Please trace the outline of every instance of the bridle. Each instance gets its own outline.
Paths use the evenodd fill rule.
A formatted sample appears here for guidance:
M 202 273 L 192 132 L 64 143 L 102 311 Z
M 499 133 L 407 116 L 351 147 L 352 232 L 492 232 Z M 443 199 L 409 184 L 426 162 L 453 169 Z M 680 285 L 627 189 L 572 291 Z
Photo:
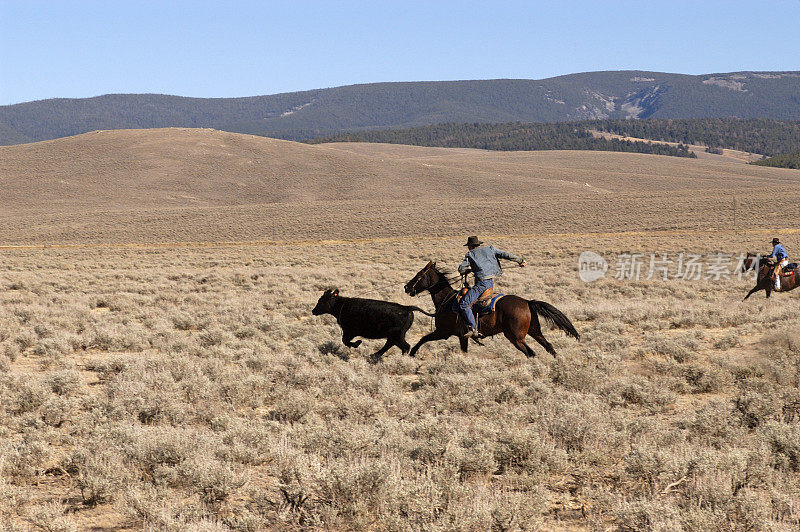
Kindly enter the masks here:
M 431 267 L 432 266 L 428 265 L 419 273 L 417 278 L 411 286 L 410 288 L 414 293 L 414 295 L 418 295 L 421 291 L 417 291 L 417 286 L 422 280 L 428 272 Z
M 418 277 L 410 287 L 410 288 L 417 297 L 422 293 L 417 291 L 417 286 L 429 272 L 433 265 L 427 265 L 420 273 L 419 271 Z M 457 290 L 453 290 L 453 292 L 447 296 L 445 298 L 438 306 L 435 306 L 435 313 L 438 314 L 441 309 L 446 308 L 446 305 L 456 296 L 458 292 Z

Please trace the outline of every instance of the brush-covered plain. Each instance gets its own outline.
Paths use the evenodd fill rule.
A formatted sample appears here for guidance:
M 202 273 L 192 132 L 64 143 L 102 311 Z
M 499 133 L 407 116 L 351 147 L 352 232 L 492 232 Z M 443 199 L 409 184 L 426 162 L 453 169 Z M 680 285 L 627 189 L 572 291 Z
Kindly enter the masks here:
M 554 359 L 532 342 L 538 356 L 526 359 L 501 336 L 461 354 L 456 339 L 426 345 L 414 359 L 390 350 L 380 364 L 370 364 L 368 355 L 382 344 L 372 339 L 357 349 L 344 348 L 334 318 L 309 314 L 322 290 L 336 285 L 344 295 L 386 299 L 433 308 L 429 299 L 404 296 L 401 286 L 431 257 L 452 268 L 460 259 L 462 239 L 345 244 L 177 249 L 55 249 L 6 251 L 0 268 L 0 525 L 7 530 L 149 529 L 196 530 L 324 529 L 335 530 L 796 530 L 800 524 L 800 337 L 795 294 L 740 301 L 753 280 L 641 281 L 606 279 L 585 285 L 576 276 L 577 253 L 588 247 L 584 237 L 494 238 L 497 247 L 525 255 L 532 267 L 507 270 L 500 283 L 502 291 L 550 302 L 570 317 L 583 336 L 579 343 L 556 331 L 544 331 L 559 353 Z M 766 235 L 701 234 L 677 236 L 597 236 L 590 247 L 608 257 L 627 251 L 730 253 L 763 247 Z M 412 343 L 431 328 L 430 318 L 419 315 L 408 337 Z

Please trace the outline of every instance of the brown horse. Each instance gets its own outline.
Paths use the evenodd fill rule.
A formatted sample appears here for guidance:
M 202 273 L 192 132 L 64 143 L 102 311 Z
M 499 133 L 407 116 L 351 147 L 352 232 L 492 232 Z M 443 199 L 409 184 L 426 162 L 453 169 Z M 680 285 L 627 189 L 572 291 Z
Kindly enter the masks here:
M 568 318 L 556 308 L 545 302 L 533 300 L 529 301 L 514 295 L 505 295 L 497 301 L 494 312 L 478 317 L 479 330 L 482 336 L 488 337 L 502 332 L 511 343 L 520 351 L 530 357 L 535 356 L 534 352 L 525 342 L 526 335 L 532 336 L 549 354 L 556 355 L 555 350 L 542 334 L 538 315 L 576 339 L 580 336 Z M 453 307 L 453 302 L 457 292 L 451 285 L 446 275 L 436 267 L 435 262 L 430 262 L 405 285 L 405 292 L 412 296 L 429 290 L 436 309 L 435 314 L 435 330 L 421 338 L 417 344 L 410 350 L 410 356 L 414 356 L 422 344 L 430 341 L 446 339 L 452 336 L 463 334 L 467 328 Z M 459 338 L 462 351 L 466 352 L 468 348 L 467 338 Z
M 743 260 L 736 273 L 744 273 L 756 269 L 767 260 L 759 254 L 750 252 L 748 252 Z
M 770 297 L 771 292 L 775 290 L 775 282 L 771 275 L 776 264 L 768 262 L 766 263 L 762 262 L 759 268 L 756 286 L 745 296 L 744 300 L 748 299 L 752 294 L 761 290 L 766 290 L 766 298 Z M 781 275 L 780 280 L 780 288 L 779 292 L 785 292 L 790 291 L 800 286 L 800 268 L 796 267 L 790 271 L 788 275 Z

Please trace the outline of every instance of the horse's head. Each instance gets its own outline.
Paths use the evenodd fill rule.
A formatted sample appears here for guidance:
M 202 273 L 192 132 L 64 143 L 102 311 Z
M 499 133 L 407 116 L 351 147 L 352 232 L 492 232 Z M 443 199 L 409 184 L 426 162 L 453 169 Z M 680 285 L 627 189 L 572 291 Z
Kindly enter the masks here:
M 742 273 L 752 270 L 758 267 L 762 262 L 760 254 L 756 253 L 748 252 L 742 262 L 737 273 L 741 272 Z
M 430 261 L 405 285 L 404 289 L 407 294 L 411 296 L 414 296 L 430 288 L 437 282 L 439 277 L 435 262 Z
M 333 306 L 339 294 L 338 288 L 334 289 L 330 289 L 326 290 L 319 299 L 316 305 L 312 311 L 312 315 L 320 315 L 333 312 Z

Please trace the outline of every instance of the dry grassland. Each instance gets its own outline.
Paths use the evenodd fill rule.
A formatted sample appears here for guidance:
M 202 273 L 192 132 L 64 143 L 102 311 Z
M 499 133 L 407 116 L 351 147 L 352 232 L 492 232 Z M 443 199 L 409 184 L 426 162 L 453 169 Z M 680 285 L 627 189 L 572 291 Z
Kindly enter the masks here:
M 97 211 L 93 194 L 102 194 L 102 170 L 82 179 L 87 160 L 51 176 L 46 142 L 4 159 L 0 264 L 0 528 L 5 530 L 797 530 L 800 527 L 800 335 L 796 294 L 778 294 L 766 301 L 761 293 L 741 304 L 752 280 L 622 281 L 607 278 L 587 285 L 577 278 L 577 255 L 588 248 L 611 258 L 623 252 L 734 253 L 765 248 L 773 231 L 788 224 L 764 198 L 797 181 L 799 172 L 629 154 L 492 154 L 394 146 L 340 146 L 323 152 L 342 172 L 386 172 L 383 189 L 366 178 L 345 192 L 317 191 L 314 199 L 279 200 L 308 190 L 262 175 L 243 183 L 252 204 L 233 205 L 235 179 L 159 191 L 155 172 L 151 182 L 136 185 L 146 174 L 138 151 L 128 167 L 115 170 L 114 156 L 128 144 L 107 147 L 110 184 L 128 171 L 145 172 L 126 189 L 132 198 L 110 190 Z M 551 302 L 570 317 L 583 336 L 579 343 L 555 331 L 545 331 L 559 357 L 550 357 L 535 343 L 536 358 L 525 358 L 502 337 L 460 353 L 456 340 L 426 344 L 414 360 L 393 349 L 376 366 L 367 361 L 381 342 L 367 340 L 358 350 L 345 348 L 333 317 L 309 314 L 325 287 L 338 286 L 344 295 L 392 299 L 433 309 L 429 298 L 410 299 L 401 287 L 430 258 L 452 267 L 460 260 L 466 232 L 523 255 L 533 264 L 527 269 L 508 269 L 499 283 L 504 291 Z M 483 205 L 462 231 L 455 213 L 480 204 L 477 198 L 451 204 L 457 195 L 488 186 L 479 177 L 490 168 L 503 176 L 489 205 L 522 205 L 501 215 Z M 751 230 L 727 231 L 712 212 L 735 193 L 760 209 L 744 226 Z M 48 185 L 26 196 L 22 177 L 82 182 L 48 197 Z M 164 169 L 169 144 L 153 141 L 151 166 Z M 430 329 L 430 319 L 419 315 L 407 338 L 413 343 Z M 310 152 L 298 156 L 285 170 L 300 181 Z M 779 233 L 790 251 L 800 249 L 800 235 L 789 227 Z M 185 179 L 196 157 L 176 158 L 173 170 Z M 433 199 L 421 201 L 418 189 L 446 180 Z M 172 199 L 189 192 L 202 204 L 188 210 Z M 231 245 L 182 245 L 190 241 L 239 240 Z M 291 219 L 292 212 L 314 214 L 314 220 Z M 198 149 L 193 142 L 175 146 L 175 151 Z M 246 137 L 241 143 L 281 143 Z
M 497 244 L 535 258 L 536 268 L 506 271 L 503 290 L 550 301 L 571 317 L 584 337 L 579 344 L 555 332 L 548 333 L 560 356 L 525 359 L 501 337 L 461 355 L 455 340 L 427 345 L 414 360 L 391 350 L 383 364 L 369 365 L 367 355 L 380 344 L 373 340 L 352 351 L 339 344 L 340 331 L 331 317 L 315 318 L 309 314 L 321 290 L 335 284 L 345 293 L 432 305 L 403 295 L 401 286 L 430 256 L 454 265 L 462 242 L 148 250 L 19 250 L 6 253 L 0 273 L 0 393 L 2 408 L 2 518 L 6 526 L 69 530 L 108 526 L 206 530 L 321 527 L 331 529 L 454 529 L 793 530 L 800 520 L 800 349 L 794 297 L 785 295 L 738 303 L 751 281 L 635 282 L 606 280 L 586 285 L 577 279 L 574 258 L 584 239 L 564 237 L 499 239 Z M 710 253 L 725 234 L 663 241 L 652 237 L 609 237 L 593 242 L 603 252 L 692 249 Z M 429 330 L 430 320 L 421 316 L 408 336 L 413 341 Z
M 209 130 L 169 129 L 95 132 L 65 139 L 0 148 L 0 244 L 223 242 L 462 236 L 466 233 L 510 235 L 595 232 L 773 228 L 787 226 L 800 212 L 799 171 L 750 166 L 734 161 L 695 160 L 638 154 L 569 151 L 500 153 L 475 150 L 364 144 L 309 145 Z M 732 203 L 737 198 L 738 219 L 734 228 Z

